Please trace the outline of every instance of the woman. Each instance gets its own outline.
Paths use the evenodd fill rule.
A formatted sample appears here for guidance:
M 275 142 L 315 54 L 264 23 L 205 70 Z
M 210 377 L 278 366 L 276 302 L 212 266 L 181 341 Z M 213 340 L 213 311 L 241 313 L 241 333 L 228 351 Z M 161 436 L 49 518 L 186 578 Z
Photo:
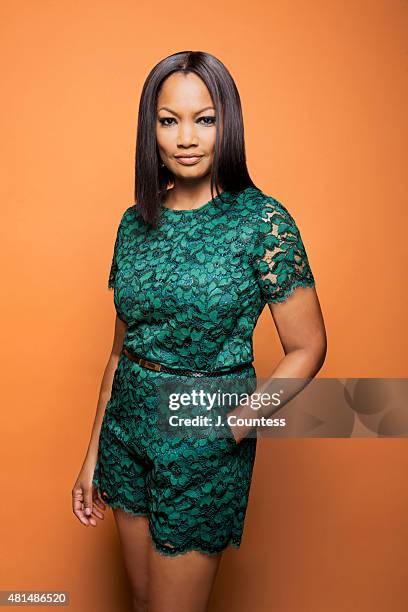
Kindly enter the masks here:
M 286 354 L 271 377 L 312 378 L 320 369 L 325 357 L 326 337 L 314 281 L 299 230 L 285 206 L 256 187 L 249 176 L 245 161 L 244 132 L 240 99 L 235 83 L 225 66 L 211 54 L 190 51 L 173 54 L 154 67 L 144 85 L 140 101 L 136 153 L 136 203 L 125 210 L 118 227 L 108 285 L 114 292 L 116 323 L 112 350 L 102 381 L 95 421 L 85 460 L 72 492 L 74 513 L 83 524 L 95 526 L 108 504 L 113 510 L 133 594 L 134 610 L 154 612 L 196 612 L 206 610 L 222 552 L 229 546 L 240 547 L 256 449 L 256 429 L 248 425 L 234 426 L 229 416 L 244 413 L 246 407 L 215 405 L 223 427 L 216 432 L 216 419 L 194 431 L 181 428 L 174 434 L 166 425 L 159 393 L 174 384 L 181 393 L 202 384 L 213 390 L 226 383 L 253 393 L 256 383 L 252 349 L 253 330 L 264 305 L 268 302 Z M 199 415 L 202 408 L 189 401 L 185 413 Z

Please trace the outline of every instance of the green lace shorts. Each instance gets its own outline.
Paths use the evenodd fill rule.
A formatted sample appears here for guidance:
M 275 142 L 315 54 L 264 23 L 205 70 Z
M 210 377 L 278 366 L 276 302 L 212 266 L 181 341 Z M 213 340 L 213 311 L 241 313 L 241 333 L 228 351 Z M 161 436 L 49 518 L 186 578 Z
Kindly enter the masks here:
M 191 435 L 169 433 L 162 425 L 158 390 L 166 383 L 180 383 L 180 391 L 186 389 L 185 380 L 172 374 L 149 370 L 128 359 L 122 352 L 114 375 L 110 400 L 107 404 L 100 433 L 98 457 L 93 479 L 103 501 L 112 508 L 120 508 L 134 515 L 146 515 L 149 520 L 149 530 L 155 549 L 171 557 L 194 549 L 211 555 L 218 554 L 229 545 L 239 549 L 242 537 L 256 451 L 257 437 L 247 437 L 237 443 L 225 419 L 222 434 L 207 426 Z M 256 387 L 255 372 L 252 365 L 245 372 L 245 385 L 250 394 Z M 224 375 L 234 384 L 242 373 Z M 219 414 L 224 415 L 235 407 L 231 405 L 219 409 Z M 219 390 L 220 377 L 213 379 L 210 386 Z

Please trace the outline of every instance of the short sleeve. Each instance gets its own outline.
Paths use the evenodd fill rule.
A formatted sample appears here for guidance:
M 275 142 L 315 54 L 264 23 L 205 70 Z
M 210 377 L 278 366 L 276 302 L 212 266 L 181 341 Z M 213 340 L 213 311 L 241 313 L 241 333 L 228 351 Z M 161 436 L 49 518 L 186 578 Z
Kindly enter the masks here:
M 300 231 L 294 219 L 284 205 L 271 197 L 267 197 L 262 206 L 261 218 L 258 225 L 252 259 L 256 277 L 265 303 L 273 303 L 285 301 L 298 286 L 309 287 L 315 287 L 315 280 L 308 259 L 305 247 L 303 243 Z
M 123 251 L 124 235 L 125 230 L 126 216 L 128 211 L 126 210 L 123 214 L 121 219 L 117 230 L 116 235 L 110 269 L 108 279 L 108 289 L 114 289 L 115 285 L 116 277 L 119 267 L 119 263 L 122 251 Z

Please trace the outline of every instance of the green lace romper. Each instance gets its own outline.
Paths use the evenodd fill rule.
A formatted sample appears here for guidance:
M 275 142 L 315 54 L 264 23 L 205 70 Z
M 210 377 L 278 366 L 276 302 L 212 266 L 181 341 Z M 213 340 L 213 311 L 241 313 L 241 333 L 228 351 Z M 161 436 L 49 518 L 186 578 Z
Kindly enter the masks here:
M 153 228 L 144 222 L 137 205 L 130 206 L 123 214 L 117 232 L 108 284 L 114 291 L 114 303 L 118 315 L 127 325 L 123 346 L 147 359 L 170 367 L 198 371 L 217 371 L 245 363 L 243 371 L 206 379 L 206 385 L 219 387 L 221 377 L 243 385 L 249 394 L 256 389 L 252 339 L 255 325 L 266 303 L 283 302 L 297 286 L 313 287 L 315 283 L 300 232 L 293 218 L 283 204 L 253 186 L 236 193 L 225 191 L 200 207 L 192 210 L 174 210 L 161 206 L 159 226 Z M 160 390 L 167 382 L 183 384 L 183 375 L 148 369 L 129 359 L 122 350 L 114 376 L 111 395 L 107 404 L 100 433 L 98 455 L 93 481 L 107 505 L 135 515 L 146 515 L 149 520 L 149 531 L 156 550 L 171 557 L 194 549 L 211 555 L 219 553 L 228 546 L 240 548 L 256 451 L 257 435 L 249 436 L 237 443 L 225 418 L 234 407 L 217 406 L 226 426 L 222 435 L 214 431 L 216 427 L 203 428 L 203 435 L 171 435 L 160 423 Z

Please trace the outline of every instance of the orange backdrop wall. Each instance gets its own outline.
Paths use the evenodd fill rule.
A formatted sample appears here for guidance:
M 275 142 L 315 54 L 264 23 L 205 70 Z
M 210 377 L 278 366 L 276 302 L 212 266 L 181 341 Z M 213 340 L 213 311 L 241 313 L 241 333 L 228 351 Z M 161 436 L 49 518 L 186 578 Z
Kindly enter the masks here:
M 2 296 L 1 524 L 3 529 L 0 590 L 69 590 L 72 611 L 130 612 L 129 595 L 112 513 L 96 529 L 83 527 L 72 513 L 70 494 L 88 443 L 100 383 L 113 338 L 114 322 L 113 294 L 106 287 L 117 223 L 123 211 L 133 202 L 134 158 L 138 102 L 145 76 L 160 59 L 182 49 L 203 50 L 220 57 L 235 78 L 243 105 L 248 166 L 254 183 L 286 205 L 300 227 L 314 275 L 328 334 L 328 355 L 319 377 L 407 377 L 407 250 L 407 47 L 408 3 L 395 0 L 326 1 L 275 1 L 184 3 L 85 0 L 81 3 L 21 0 L 2 4 L 2 160 L 1 202 Z M 225 554 L 212 601 L 211 611 L 338 612 L 402 612 L 408 608 L 406 439 L 262 439 L 259 444 L 242 548 Z M 268 307 L 261 316 L 255 334 L 255 366 L 259 376 L 268 376 L 283 353 Z

